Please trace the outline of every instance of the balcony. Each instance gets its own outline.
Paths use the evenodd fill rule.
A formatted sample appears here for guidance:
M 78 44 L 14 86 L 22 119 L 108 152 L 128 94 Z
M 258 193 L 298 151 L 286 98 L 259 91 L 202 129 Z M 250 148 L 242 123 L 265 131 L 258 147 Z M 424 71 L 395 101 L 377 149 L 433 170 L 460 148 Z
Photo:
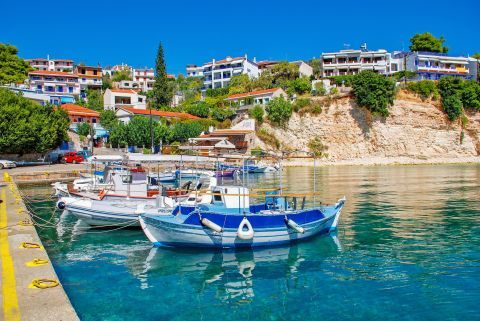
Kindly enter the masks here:
M 425 72 L 435 73 L 454 74 L 467 74 L 470 72 L 468 68 L 463 67 L 451 68 L 447 68 L 439 66 L 423 66 L 419 65 L 418 67 L 417 65 L 418 71 Z

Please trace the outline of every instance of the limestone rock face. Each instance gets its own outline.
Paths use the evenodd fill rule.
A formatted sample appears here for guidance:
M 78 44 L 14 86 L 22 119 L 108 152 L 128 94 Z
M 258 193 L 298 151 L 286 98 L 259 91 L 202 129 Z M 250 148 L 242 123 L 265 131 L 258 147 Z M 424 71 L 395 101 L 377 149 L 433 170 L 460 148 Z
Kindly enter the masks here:
M 476 158 L 480 153 L 480 113 L 467 115 L 469 120 L 465 127 L 463 142 L 460 144 L 462 129 L 459 121 L 451 123 L 437 103 L 425 102 L 404 95 L 398 98 L 390 109 L 390 116 L 386 118 L 372 118 L 368 111 L 357 107 L 352 99 L 347 97 L 335 100 L 329 107 L 323 107 L 322 113 L 317 115 L 306 114 L 302 116 L 294 113 L 285 129 L 273 127 L 266 123 L 262 127 L 274 134 L 281 142 L 284 149 L 308 150 L 308 142 L 315 137 L 319 137 L 324 145 L 328 147 L 326 161 L 351 160 L 366 158 L 402 158 L 426 160 L 442 158 L 448 159 L 463 158 Z M 262 143 L 257 140 L 259 147 L 265 147 Z

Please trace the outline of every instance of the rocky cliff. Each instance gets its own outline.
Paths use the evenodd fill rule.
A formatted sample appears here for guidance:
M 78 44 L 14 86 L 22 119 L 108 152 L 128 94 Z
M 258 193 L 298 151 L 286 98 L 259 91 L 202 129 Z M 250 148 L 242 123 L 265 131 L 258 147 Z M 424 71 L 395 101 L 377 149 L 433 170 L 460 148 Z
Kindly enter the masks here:
M 328 148 L 324 151 L 327 155 L 322 161 L 326 163 L 364 163 L 368 164 L 397 163 L 463 162 L 480 162 L 480 113 L 467 114 L 468 123 L 464 124 L 463 135 L 461 121 L 450 122 L 442 111 L 439 102 L 425 102 L 414 96 L 401 91 L 397 96 L 395 103 L 390 109 L 390 116 L 386 118 L 373 118 L 369 112 L 357 106 L 351 97 L 346 97 L 335 99 L 329 105 L 322 107 L 322 112 L 315 115 L 307 113 L 302 116 L 298 113 L 294 113 L 285 128 L 278 128 L 266 123 L 261 127 L 276 137 L 280 142 L 283 149 L 308 150 L 308 144 L 310 140 L 316 137 Z M 256 143 L 260 148 L 268 149 L 264 142 L 258 139 Z

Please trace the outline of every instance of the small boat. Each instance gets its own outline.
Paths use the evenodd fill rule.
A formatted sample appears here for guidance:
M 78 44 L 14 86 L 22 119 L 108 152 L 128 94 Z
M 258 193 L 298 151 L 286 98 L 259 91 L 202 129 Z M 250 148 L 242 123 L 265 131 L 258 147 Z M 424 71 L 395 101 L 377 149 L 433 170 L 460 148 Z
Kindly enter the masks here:
M 305 208 L 303 199 L 301 207 L 297 209 L 297 198 L 293 200 L 293 208 L 289 206 L 285 197 L 268 194 L 264 203 L 249 205 L 248 189 L 240 186 L 211 186 L 211 193 L 202 196 L 201 203 L 181 204 L 177 205 L 170 215 L 150 215 L 146 213 L 140 215 L 140 224 L 147 238 L 156 246 L 207 247 L 227 248 L 272 246 L 308 238 L 320 234 L 328 233 L 336 229 L 341 211 L 344 206 L 346 199 L 341 197 L 334 205 Z
M 174 172 L 163 172 L 159 173 L 149 173 L 148 175 L 149 183 L 152 185 L 159 185 L 159 183 L 172 183 L 176 181 L 177 180 L 176 173 Z
M 215 176 L 218 177 L 234 177 L 237 172 L 237 170 L 235 169 L 225 169 L 223 170 L 216 170 L 215 172 Z

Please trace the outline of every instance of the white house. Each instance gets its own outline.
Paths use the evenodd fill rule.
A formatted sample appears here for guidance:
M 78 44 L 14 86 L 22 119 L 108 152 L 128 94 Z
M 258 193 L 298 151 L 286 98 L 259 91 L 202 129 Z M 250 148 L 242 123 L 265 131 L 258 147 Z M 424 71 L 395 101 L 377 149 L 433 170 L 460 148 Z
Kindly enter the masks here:
M 309 77 L 311 77 L 313 74 L 313 68 L 302 60 L 298 60 L 300 61 L 294 61 L 290 63 L 297 65 L 299 68 L 299 72 L 300 76 Z
M 26 59 L 25 61 L 30 64 L 31 67 L 38 70 L 59 71 L 60 72 L 73 72 L 74 64 L 73 60 L 63 59 L 51 59 L 48 55 L 47 58 L 42 58 Z
M 247 74 L 251 78 L 255 78 L 259 76 L 259 68 L 255 61 L 248 60 L 247 54 L 243 57 L 237 57 L 233 58 L 228 55 L 225 59 L 217 60 L 213 59 L 212 61 L 204 64 L 200 67 L 193 65 L 187 65 L 187 76 L 203 77 L 204 83 L 204 89 L 212 89 L 228 87 L 232 76 L 243 74 Z
M 158 121 L 163 118 L 164 119 L 188 119 L 192 120 L 199 119 L 199 117 L 187 113 L 175 112 L 164 111 L 145 109 L 138 109 L 129 107 L 121 106 L 116 109 L 116 115 L 119 120 L 125 124 L 129 122 L 133 117 L 138 116 L 150 117 L 151 114 L 153 121 Z
M 107 89 L 104 94 L 104 109 L 116 110 L 121 107 L 129 107 L 137 109 L 146 109 L 146 96 L 140 95 L 135 91 L 130 89 Z
M 155 81 L 155 76 L 154 69 L 145 67 L 146 68 L 138 69 L 133 69 L 132 75 L 133 81 L 138 83 L 140 87 L 140 90 L 146 92 L 153 89 L 153 85 Z
M 273 99 L 277 97 L 283 97 L 284 99 L 288 99 L 288 96 L 283 89 L 279 88 L 274 88 L 270 89 L 259 90 L 255 91 L 246 93 L 235 94 L 228 96 L 226 100 L 230 102 L 230 105 L 235 107 L 239 111 L 249 109 L 256 105 L 265 105 L 269 103 Z
M 385 50 L 368 51 L 365 44 L 362 50 L 341 50 L 338 52 L 322 53 L 321 57 L 322 63 L 322 77 L 328 77 L 346 75 L 353 75 L 365 70 L 372 70 L 382 74 L 388 75 L 399 70 L 398 66 L 391 66 L 392 60 L 392 55 Z
M 406 53 L 395 53 L 394 56 L 400 60 L 406 62 L 406 70 L 414 72 L 417 74 L 417 79 L 421 80 L 422 79 L 437 80 L 445 76 L 451 76 L 460 77 L 464 79 L 477 79 L 478 71 L 478 61 L 473 58 L 457 56 L 449 56 L 443 53 L 421 52 L 410 52 Z
M 28 77 L 29 75 L 30 90 L 43 94 L 47 94 L 50 96 L 54 96 L 58 98 L 60 103 L 68 103 L 74 101 L 73 97 L 80 95 L 80 86 L 78 80 L 78 76 L 75 74 L 65 72 L 42 70 L 29 71 Z

